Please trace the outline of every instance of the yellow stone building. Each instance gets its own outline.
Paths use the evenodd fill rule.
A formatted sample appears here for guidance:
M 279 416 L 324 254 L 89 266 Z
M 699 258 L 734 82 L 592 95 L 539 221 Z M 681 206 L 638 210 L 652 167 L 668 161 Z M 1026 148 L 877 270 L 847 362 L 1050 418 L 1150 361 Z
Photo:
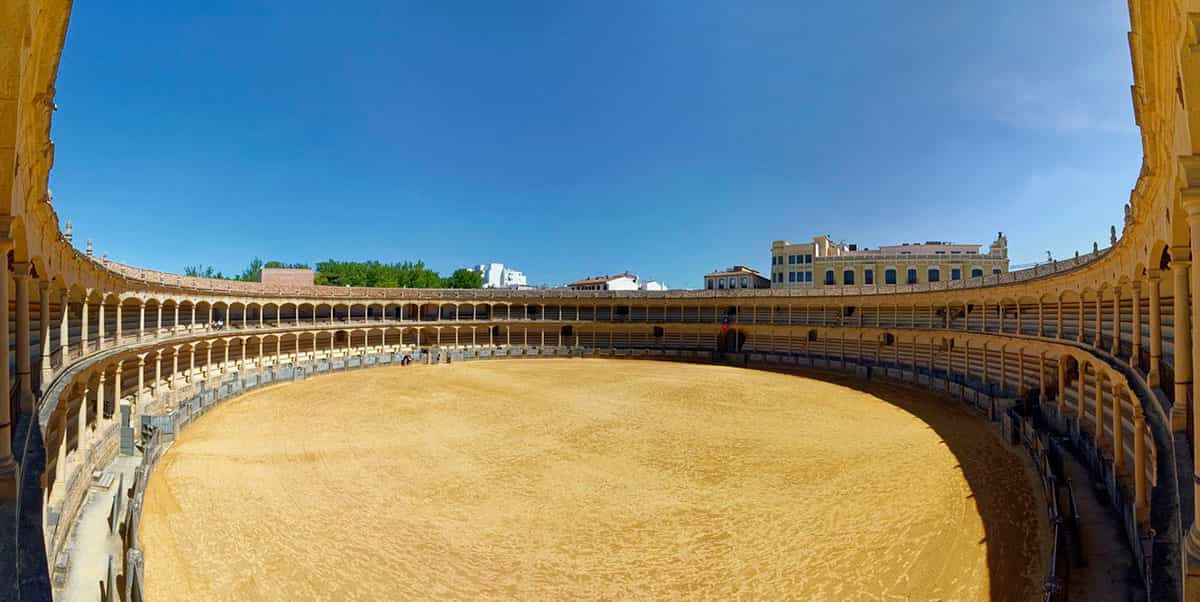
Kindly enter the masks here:
M 826 236 L 818 236 L 808 243 L 794 243 L 784 240 L 772 241 L 770 287 L 782 289 L 836 287 L 889 287 L 975 279 L 981 282 L 985 276 L 997 276 L 1008 271 L 1007 237 L 1000 232 L 986 253 L 981 253 L 978 244 L 957 244 L 938 241 L 882 246 L 876 249 L 859 248 L 854 244 L 839 243 Z

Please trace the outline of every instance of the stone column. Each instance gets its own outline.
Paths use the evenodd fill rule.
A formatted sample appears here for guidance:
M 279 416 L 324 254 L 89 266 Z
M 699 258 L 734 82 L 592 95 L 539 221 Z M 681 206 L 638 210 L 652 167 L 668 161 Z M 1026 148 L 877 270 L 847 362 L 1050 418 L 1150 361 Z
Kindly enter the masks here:
M 1149 322 L 1150 340 L 1150 364 L 1147 379 L 1149 385 L 1153 387 L 1161 385 L 1161 373 L 1160 369 L 1162 350 L 1160 299 L 1160 288 L 1159 284 L 1160 276 L 1159 270 L 1152 269 L 1148 271 Z
M 85 385 L 78 404 L 77 419 L 77 444 L 76 457 L 78 461 L 82 462 L 82 457 L 86 451 L 90 448 L 87 425 L 88 387 Z
M 1136 369 L 1139 365 L 1141 352 L 1140 348 L 1141 344 L 1141 307 L 1140 300 L 1141 290 L 1140 281 L 1136 280 L 1131 283 L 1132 318 L 1131 319 L 1131 337 L 1133 342 L 1130 357 L 1129 364 Z
M 1148 519 L 1148 506 L 1146 494 L 1146 465 L 1145 442 L 1146 430 L 1142 407 L 1139 400 L 1134 399 L 1133 409 L 1134 413 L 1133 419 L 1134 425 L 1134 466 L 1135 512 L 1138 522 L 1144 524 Z
M 1186 414 L 1189 394 L 1192 388 L 1192 345 L 1191 322 L 1192 311 L 1189 295 L 1189 272 L 1192 264 L 1188 259 L 1189 247 L 1172 247 L 1170 251 L 1171 259 L 1170 266 L 1173 278 L 1174 297 L 1173 301 L 1174 335 L 1173 341 L 1175 382 L 1174 387 L 1175 400 L 1171 410 L 1172 429 L 1176 432 L 1186 431 Z M 1196 504 L 1200 510 L 1200 502 Z M 1196 535 L 1200 539 L 1200 531 Z
M 1086 364 L 1077 360 L 1077 364 L 1079 368 L 1078 391 L 1077 406 L 1076 410 L 1077 426 L 1082 429 L 1083 420 L 1085 415 L 1084 410 L 1086 402 Z
M 178 384 L 178 377 L 179 373 L 178 368 L 178 356 L 181 345 L 173 345 L 172 367 L 172 371 L 170 379 L 170 389 L 175 390 Z
M 156 329 L 154 335 L 155 339 L 156 338 L 161 335 L 162 325 L 162 302 L 161 300 L 156 303 L 157 308 L 156 311 Z
M 118 296 L 115 311 L 115 315 L 116 325 L 115 330 L 116 344 L 119 345 L 123 343 L 123 335 L 122 300 Z
M 1187 395 L 1192 389 L 1191 379 L 1193 367 L 1192 348 L 1191 317 L 1200 323 L 1200 303 L 1191 306 L 1189 296 L 1200 295 L 1200 276 L 1191 276 L 1192 289 L 1188 287 L 1190 265 L 1189 254 L 1193 253 L 1200 258 L 1200 188 L 1189 187 L 1182 191 L 1182 204 L 1187 213 L 1187 220 L 1189 228 L 1189 246 L 1170 248 L 1170 265 L 1174 279 L 1175 304 L 1173 310 L 1175 322 L 1175 335 L 1174 339 L 1176 382 L 1176 396 L 1171 415 L 1174 429 L 1177 411 L 1186 418 Z M 1200 463 L 1193 463 L 1193 518 L 1184 547 L 1186 551 L 1186 571 L 1185 590 L 1200 589 Z M 1192 458 L 1200 457 L 1200 434 L 1193 439 Z M 1189 181 L 1194 179 L 1196 169 L 1185 160 L 1185 168 Z M 1193 427 L 1200 424 L 1200 411 L 1193 411 Z M 1181 373 L 1181 369 L 1187 369 L 1186 378 Z M 1186 386 L 1180 388 L 1181 380 Z
M 1121 334 L 1120 319 L 1120 302 L 1121 296 L 1119 287 L 1114 287 L 1113 292 L 1113 310 L 1112 333 L 1113 341 L 1111 351 L 1114 357 L 1119 356 L 1121 347 L 1120 334 Z
M 1119 473 L 1123 465 L 1123 431 L 1121 407 L 1121 387 L 1119 387 L 1115 378 L 1112 382 L 1112 410 L 1113 416 L 1112 420 L 1113 442 L 1113 468 L 1115 473 Z
M 159 349 L 155 354 L 156 358 L 155 369 L 155 378 L 153 390 L 154 390 L 154 397 L 156 400 L 159 398 L 162 379 L 162 358 L 163 350 Z
M 104 406 L 105 404 L 104 393 L 106 382 L 106 371 L 102 370 L 99 374 L 98 387 L 96 391 L 95 416 L 95 430 L 98 431 L 101 429 L 101 424 L 104 419 Z
M 144 338 L 145 318 L 145 301 L 140 299 L 138 300 L 139 308 L 139 324 L 138 328 L 137 341 L 141 342 Z
M 114 370 L 113 393 L 114 403 L 115 409 L 113 419 L 118 419 L 117 413 L 119 410 L 119 406 L 122 400 L 122 373 L 124 360 L 122 360 L 117 362 Z
M 144 374 L 145 358 L 147 354 L 143 353 L 137 356 L 138 358 L 137 389 L 134 398 L 134 407 L 140 407 L 144 388 Z
M 89 351 L 89 322 L 88 318 L 89 310 L 89 301 L 91 290 L 89 289 L 84 291 L 84 295 L 81 304 L 81 356 L 86 356 Z
M 186 379 L 186 383 L 192 383 L 194 378 L 195 362 L 195 343 L 191 343 L 189 347 L 189 368 Z
M 16 321 L 16 369 L 19 385 L 18 398 L 19 408 L 22 413 L 32 414 L 34 410 L 34 400 L 32 390 L 30 346 L 31 345 L 28 284 L 31 273 L 32 264 L 28 262 L 14 262 L 13 266 L 14 270 L 13 276 L 15 285 Z M 2 366 L 7 370 L 7 365 Z
M 10 420 L 12 414 L 11 407 L 9 373 L 9 345 L 0 345 L 0 366 L 5 367 L 0 372 L 0 424 L 0 502 L 13 502 L 18 498 L 19 467 L 14 459 L 12 451 L 12 428 Z M 0 297 L 0 308 L 5 308 L 0 313 L 0 332 L 9 333 L 9 315 L 7 309 L 9 305 L 9 295 L 8 290 L 9 280 L 7 254 L 14 247 L 11 239 L 1 239 L 0 244 Z M 4 223 L 4 228 L 7 234 L 8 223 Z
M 104 296 L 102 292 L 100 302 L 98 303 L 97 314 L 98 340 L 97 348 L 101 350 L 105 348 L 105 333 Z
M 1102 323 L 1102 293 L 1097 289 L 1096 296 L 1096 307 L 1095 330 L 1095 336 L 1093 345 L 1098 349 L 1102 348 L 1102 334 L 1103 330 Z
M 39 359 L 41 375 L 39 388 L 43 390 L 50 381 L 53 375 L 50 359 L 51 350 L 50 345 L 50 322 L 49 291 L 50 283 L 42 280 L 39 284 L 39 346 L 40 350 Z
M 60 362 L 60 370 L 65 367 L 69 354 L 69 293 L 65 288 L 62 292 L 60 301 L 61 313 L 59 328 L 60 348 L 61 361 Z
M 179 323 L 179 302 L 177 299 L 174 304 L 173 311 L 173 320 L 171 328 L 171 333 L 173 334 L 178 331 Z
M 1045 336 L 1044 321 L 1044 307 L 1040 299 L 1038 301 L 1038 315 L 1037 330 L 1038 328 L 1037 336 L 1041 337 Z
M 196 304 L 193 300 L 190 307 L 190 320 L 187 329 L 189 332 L 193 330 L 195 325 L 196 315 Z
M 211 375 L 212 343 L 210 342 L 206 344 L 206 360 L 204 368 L 202 374 L 206 380 Z
M 1102 371 L 1097 366 L 1096 375 L 1096 388 L 1094 392 L 1094 433 L 1096 446 L 1098 450 L 1102 449 L 1104 440 L 1103 423 L 1103 395 L 1104 389 L 1103 385 L 1104 375 Z
M 1057 391 L 1057 407 L 1059 416 L 1062 416 L 1064 408 L 1066 389 L 1066 373 L 1065 356 L 1060 355 L 1057 361 L 1057 378 L 1058 382 Z

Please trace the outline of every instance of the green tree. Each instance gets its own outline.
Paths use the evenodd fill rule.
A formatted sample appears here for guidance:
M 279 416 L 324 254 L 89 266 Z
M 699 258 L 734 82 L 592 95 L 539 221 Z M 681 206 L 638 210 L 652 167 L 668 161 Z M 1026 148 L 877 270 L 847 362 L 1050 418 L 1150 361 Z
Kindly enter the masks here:
M 470 289 L 475 289 L 482 288 L 483 284 L 483 278 L 482 274 L 472 270 L 464 268 L 456 269 L 450 277 L 443 280 L 442 286 L 445 288 Z

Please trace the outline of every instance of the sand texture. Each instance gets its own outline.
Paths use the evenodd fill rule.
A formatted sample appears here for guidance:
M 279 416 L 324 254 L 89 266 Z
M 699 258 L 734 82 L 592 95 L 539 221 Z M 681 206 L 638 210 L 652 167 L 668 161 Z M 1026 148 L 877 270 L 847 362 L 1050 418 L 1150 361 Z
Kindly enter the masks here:
M 549 359 L 362 370 L 261 390 L 224 403 L 189 427 L 160 462 L 148 485 L 140 536 L 146 551 L 146 594 L 152 600 L 663 599 L 931 600 L 1032 600 L 1040 590 L 1045 525 L 1027 465 L 960 404 L 903 387 L 713 366 L 631 360 Z

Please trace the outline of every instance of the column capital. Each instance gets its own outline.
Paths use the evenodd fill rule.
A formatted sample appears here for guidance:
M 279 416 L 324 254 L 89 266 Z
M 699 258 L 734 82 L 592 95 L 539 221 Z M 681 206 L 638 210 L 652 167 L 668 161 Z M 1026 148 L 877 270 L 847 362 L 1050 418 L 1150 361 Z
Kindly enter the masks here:
M 38 284 L 39 292 L 48 292 L 50 287 L 50 281 L 46 280 L 41 280 Z
M 15 261 L 11 264 L 13 272 L 13 276 L 22 278 L 29 277 L 32 273 L 33 264 L 29 261 Z
M 1190 247 L 1186 245 L 1180 245 L 1169 247 L 1170 265 L 1171 269 L 1175 269 L 1177 263 L 1184 267 L 1188 264 L 1190 264 Z
M 99 383 L 103 384 L 104 383 L 106 382 L 107 375 L 107 371 L 101 370 L 99 376 Z

